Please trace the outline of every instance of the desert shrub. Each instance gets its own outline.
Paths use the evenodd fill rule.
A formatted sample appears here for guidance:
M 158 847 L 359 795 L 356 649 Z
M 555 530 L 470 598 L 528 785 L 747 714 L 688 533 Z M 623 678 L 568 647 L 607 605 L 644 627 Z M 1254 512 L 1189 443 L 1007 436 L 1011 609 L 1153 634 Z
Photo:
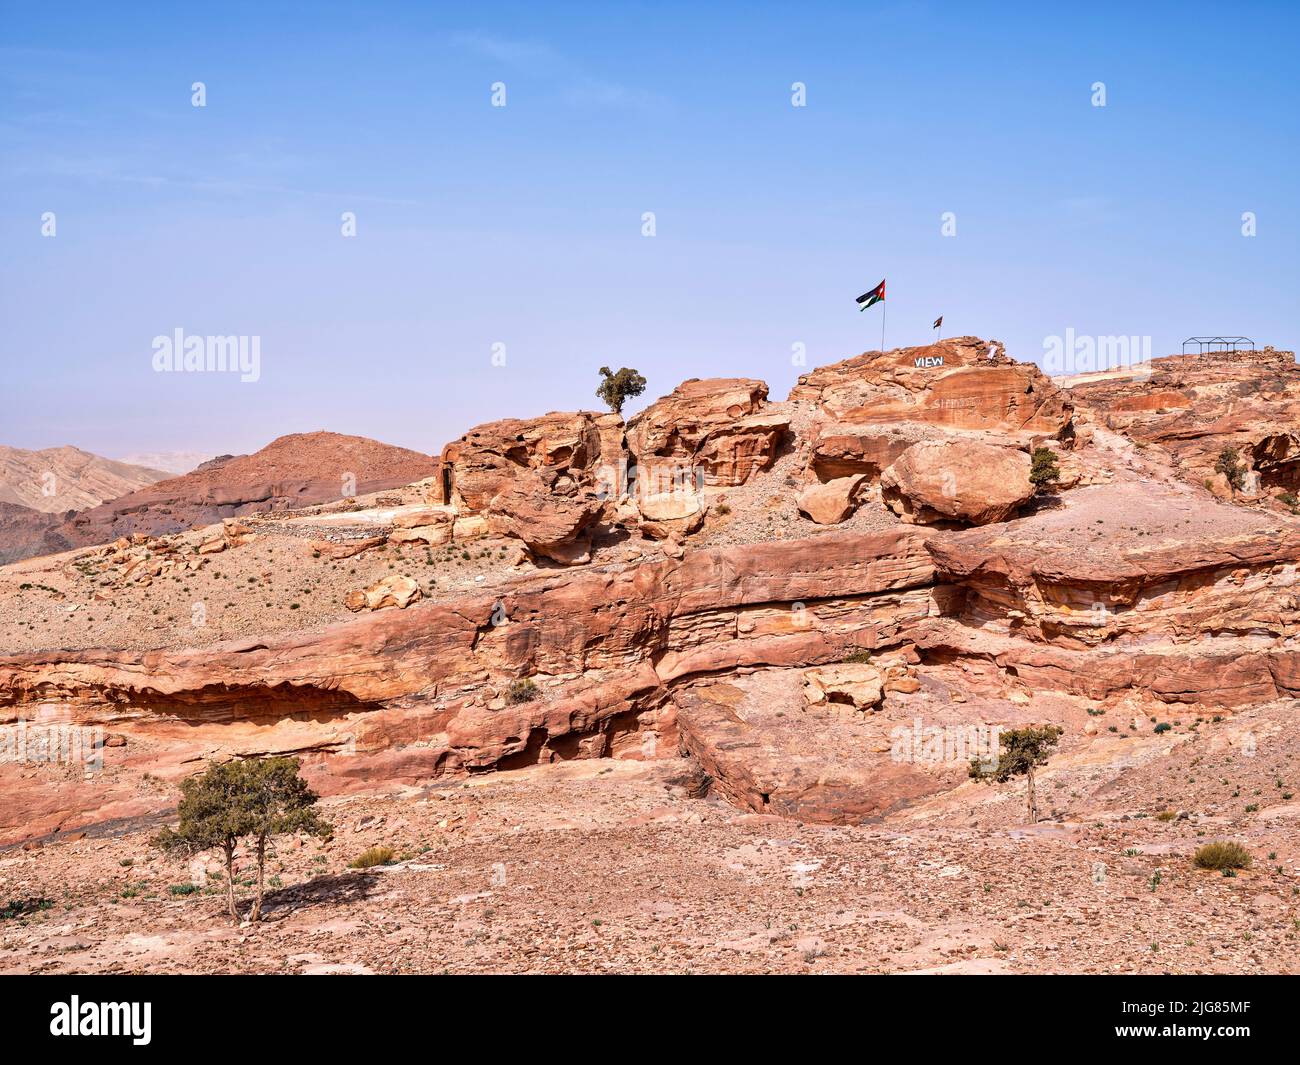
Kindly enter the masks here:
M 1156 816 L 1157 821 L 1165 822 L 1172 821 L 1177 815 L 1175 811 L 1169 810 L 1159 812 Z
M 11 919 L 31 915 L 52 908 L 54 904 L 52 900 L 39 896 L 29 897 L 9 900 L 0 911 L 0 919 Z
M 1215 467 L 1216 472 L 1223 474 L 1234 490 L 1240 490 L 1244 485 L 1246 469 L 1239 460 L 1239 454 L 1236 448 L 1226 447 L 1219 454 Z
M 364 869 L 376 866 L 392 864 L 396 855 L 393 848 L 386 846 L 376 846 L 369 848 L 348 864 L 351 868 Z
M 1029 478 L 1037 493 L 1044 493 L 1050 491 L 1059 479 L 1060 473 L 1056 454 L 1051 449 L 1044 447 L 1037 447 L 1033 452 L 1031 458 L 1031 467 Z
M 1156 725 L 1153 730 L 1155 734 L 1162 734 L 1171 730 L 1172 726 L 1166 722 L 1161 722 Z
M 873 655 L 871 651 L 866 649 L 861 649 L 851 653 L 841 661 L 846 664 L 871 664 Z
M 516 705 L 534 701 L 539 695 L 539 690 L 536 684 L 529 678 L 521 678 L 512 682 L 506 693 L 506 701 L 511 705 Z
M 1198 868 L 1218 870 L 1249 868 L 1251 862 L 1251 855 L 1241 844 L 1230 841 L 1217 841 L 1201 846 L 1195 853 L 1193 861 Z

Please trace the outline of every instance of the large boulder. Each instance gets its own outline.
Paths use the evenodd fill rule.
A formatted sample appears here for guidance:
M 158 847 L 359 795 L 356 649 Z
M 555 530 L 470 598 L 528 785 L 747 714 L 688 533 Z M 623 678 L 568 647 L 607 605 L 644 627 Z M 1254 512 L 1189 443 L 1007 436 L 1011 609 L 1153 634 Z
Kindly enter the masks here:
M 639 526 L 643 535 L 656 540 L 679 539 L 699 529 L 705 519 L 706 505 L 703 493 L 694 489 L 689 485 L 683 485 L 676 489 L 638 496 L 637 503 L 640 519 Z
M 394 527 L 388 538 L 392 543 L 411 543 L 422 542 L 429 545 L 439 545 L 451 542 L 456 514 L 453 507 L 426 507 L 398 514 L 393 519 Z
M 334 561 L 340 561 L 383 546 L 387 541 L 387 537 L 381 535 L 359 539 L 342 541 L 320 540 L 311 541 L 308 546 L 311 553 L 315 556 Z
M 789 399 L 814 405 L 821 418 L 833 425 L 823 430 L 831 460 L 851 458 L 855 435 L 863 428 L 911 421 L 943 428 L 1057 436 L 1069 426 L 1073 408 L 1067 396 L 1034 363 L 1019 363 L 1005 354 L 999 342 L 960 336 L 920 347 L 871 352 L 817 369 L 800 377 Z M 869 450 L 862 463 L 875 463 L 882 443 L 866 435 L 861 445 Z
M 567 474 L 576 482 L 589 482 L 602 458 L 602 448 L 619 438 L 619 420 L 581 411 L 577 412 L 555 412 L 533 419 L 506 419 L 477 426 L 442 450 L 442 502 L 466 511 L 481 511 L 523 471 L 536 470 Z
M 804 700 L 810 705 L 840 707 L 862 714 L 880 707 L 884 691 L 884 677 L 877 667 L 868 663 L 841 663 L 804 670 L 802 675 Z
M 1008 520 L 1035 494 L 1029 478 L 1030 457 L 1020 450 L 966 441 L 923 441 L 907 449 L 881 476 L 882 499 L 907 523 L 921 524 L 952 522 L 980 525 Z
M 846 424 L 832 421 L 818 421 L 809 434 L 808 447 L 810 471 L 823 481 L 864 474 L 874 480 L 906 450 L 920 438 L 915 426 Z M 943 435 L 943 430 L 936 430 L 933 435 Z
M 816 523 L 824 525 L 836 524 L 843 521 L 855 511 L 868 481 L 866 475 L 859 475 L 834 478 L 825 482 L 816 482 L 805 488 L 797 498 L 798 509 Z
M 351 592 L 345 597 L 344 605 L 353 612 L 391 608 L 403 609 L 423 596 L 417 582 L 412 577 L 395 574 L 386 576 L 365 589 Z
M 454 508 L 442 506 L 418 507 L 417 508 L 403 511 L 394 515 L 392 522 L 394 528 L 406 529 L 451 523 L 455 519 L 456 515 Z
M 534 553 L 567 565 L 589 561 L 593 525 L 601 512 L 602 502 L 595 493 L 578 487 L 570 478 L 554 469 L 525 470 L 515 476 L 487 505 L 487 523 L 491 533 L 518 538 Z
M 766 410 L 767 386 L 761 381 L 749 379 L 692 379 L 642 411 L 627 424 L 626 444 L 637 465 L 639 479 L 648 483 L 647 494 L 661 494 L 660 481 L 679 479 L 683 470 L 697 474 L 706 487 L 730 487 L 744 484 L 756 470 L 769 467 L 789 426 L 788 414 Z

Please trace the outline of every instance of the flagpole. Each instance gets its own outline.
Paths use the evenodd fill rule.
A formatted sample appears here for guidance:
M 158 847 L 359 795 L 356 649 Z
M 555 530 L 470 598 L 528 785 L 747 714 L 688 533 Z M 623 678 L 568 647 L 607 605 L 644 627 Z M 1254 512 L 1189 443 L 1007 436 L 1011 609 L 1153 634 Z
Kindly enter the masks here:
M 881 343 L 881 351 L 885 352 L 885 316 L 886 308 L 882 306 L 882 320 Z M 887 303 L 887 300 L 881 299 L 881 303 Z

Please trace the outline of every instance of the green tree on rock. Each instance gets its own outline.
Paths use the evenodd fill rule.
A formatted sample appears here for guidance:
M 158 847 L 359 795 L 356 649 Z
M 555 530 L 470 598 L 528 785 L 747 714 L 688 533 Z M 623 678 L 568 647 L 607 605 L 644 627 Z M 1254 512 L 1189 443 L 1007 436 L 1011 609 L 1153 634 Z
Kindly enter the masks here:
M 288 757 L 260 759 L 238 759 L 210 765 L 206 771 L 182 781 L 178 827 L 164 829 L 150 842 L 168 853 L 193 854 L 217 848 L 225 858 L 228 910 L 233 924 L 240 923 L 234 895 L 234 852 L 241 841 L 250 840 L 257 864 L 256 895 L 248 918 L 252 923 L 260 920 L 264 889 L 265 863 L 268 843 L 274 836 L 298 832 L 328 838 L 333 830 L 313 809 L 318 797 L 300 775 L 301 759 Z
M 1238 449 L 1230 447 L 1225 447 L 1221 451 L 1216 462 L 1215 468 L 1216 472 L 1223 474 L 1234 491 L 1241 491 L 1245 484 L 1246 467 L 1241 463 Z
M 645 378 L 635 369 L 621 367 L 615 374 L 607 367 L 601 367 L 599 371 L 602 376 L 602 381 L 595 394 L 616 414 L 621 414 L 625 400 L 643 393 L 647 383 Z
M 1041 494 L 1051 491 L 1059 480 L 1060 474 L 1056 453 L 1047 447 L 1039 447 L 1034 449 L 1031 459 L 1031 467 L 1029 478 L 1035 489 L 1036 493 Z
M 980 759 L 972 759 L 969 769 L 970 777 L 981 781 L 1004 783 L 1013 776 L 1026 776 L 1028 813 L 1030 823 L 1036 823 L 1038 818 L 1035 779 L 1035 768 L 1045 764 L 1064 730 L 1058 725 L 1043 725 L 1001 731 L 999 741 L 1002 749 L 996 766 L 987 769 Z

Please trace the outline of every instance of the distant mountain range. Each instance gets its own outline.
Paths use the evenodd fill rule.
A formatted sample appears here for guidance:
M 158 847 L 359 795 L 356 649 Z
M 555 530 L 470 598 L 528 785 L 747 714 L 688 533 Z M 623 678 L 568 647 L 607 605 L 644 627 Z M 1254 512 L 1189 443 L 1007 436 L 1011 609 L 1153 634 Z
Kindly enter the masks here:
M 168 478 L 170 474 L 164 469 L 112 460 L 69 446 L 38 450 L 29 450 L 0 446 L 0 501 L 19 505 L 47 513 L 62 513 L 94 507 L 105 501 Z
M 440 462 L 435 457 L 361 437 L 320 431 L 280 437 L 252 455 L 214 457 L 184 475 L 172 477 L 160 470 L 116 462 L 69 447 L 36 452 L 0 447 L 0 564 L 115 539 L 136 532 L 160 535 L 255 512 L 290 509 L 400 486 L 437 474 Z
M 173 475 L 189 473 L 213 457 L 211 454 L 188 451 L 162 451 L 158 452 L 136 453 L 122 457 L 119 461 L 133 465 L 137 465 L 164 471 Z

